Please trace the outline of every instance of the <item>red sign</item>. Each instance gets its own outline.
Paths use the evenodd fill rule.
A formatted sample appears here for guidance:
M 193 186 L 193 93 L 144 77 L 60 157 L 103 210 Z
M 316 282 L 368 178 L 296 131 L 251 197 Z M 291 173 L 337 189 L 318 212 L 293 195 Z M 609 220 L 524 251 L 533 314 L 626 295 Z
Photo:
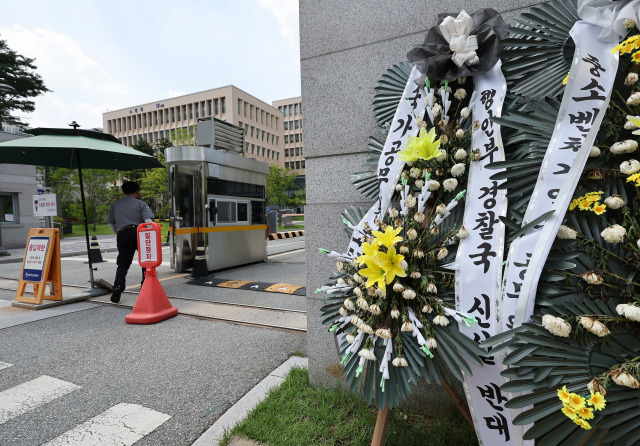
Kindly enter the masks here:
M 154 268 L 158 266 L 162 263 L 161 243 L 161 225 L 154 223 L 143 223 L 137 227 L 138 241 L 138 247 L 139 263 L 141 267 L 148 268 Z

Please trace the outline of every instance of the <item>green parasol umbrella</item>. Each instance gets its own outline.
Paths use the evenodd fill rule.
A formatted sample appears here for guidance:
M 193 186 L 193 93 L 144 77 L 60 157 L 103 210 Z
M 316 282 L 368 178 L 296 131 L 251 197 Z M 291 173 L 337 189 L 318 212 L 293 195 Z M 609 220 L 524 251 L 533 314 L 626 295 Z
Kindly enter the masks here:
M 95 131 L 79 130 L 75 122 L 71 124 L 74 129 L 46 128 L 38 128 L 26 131 L 35 137 L 0 143 L 0 163 L 33 165 L 49 167 L 78 168 L 80 188 L 84 219 L 86 244 L 89 263 L 91 288 L 94 287 L 93 267 L 90 254 L 90 247 L 82 173 L 82 169 L 101 169 L 130 170 L 163 167 L 161 163 L 154 157 L 128 147 L 121 145 L 118 139 L 111 135 Z

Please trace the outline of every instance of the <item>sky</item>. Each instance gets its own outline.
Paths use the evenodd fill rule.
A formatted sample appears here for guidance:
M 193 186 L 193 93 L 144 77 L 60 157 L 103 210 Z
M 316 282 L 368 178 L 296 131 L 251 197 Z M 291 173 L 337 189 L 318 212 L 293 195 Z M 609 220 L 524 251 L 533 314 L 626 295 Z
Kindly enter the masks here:
M 10 48 L 27 57 L 35 59 L 36 71 L 51 91 L 35 99 L 36 112 L 17 115 L 31 127 L 65 127 L 74 120 L 84 128 L 102 127 L 102 113 L 140 104 L 229 85 L 233 85 L 268 103 L 300 95 L 298 0 L 187 0 L 182 2 L 163 0 L 81 0 L 29 0 L 21 2 L 3 2 L 0 23 L 0 39 L 5 40 Z

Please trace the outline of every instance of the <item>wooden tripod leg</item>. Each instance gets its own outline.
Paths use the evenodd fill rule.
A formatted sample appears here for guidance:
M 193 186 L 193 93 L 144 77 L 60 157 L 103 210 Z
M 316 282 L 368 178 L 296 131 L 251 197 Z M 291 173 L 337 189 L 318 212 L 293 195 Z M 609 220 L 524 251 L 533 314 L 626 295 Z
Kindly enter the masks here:
M 385 405 L 384 409 L 379 410 L 374 431 L 371 446 L 383 446 L 385 441 L 389 423 L 390 419 L 391 410 L 389 406 Z
M 471 428 L 475 428 L 473 422 L 469 408 L 466 402 L 450 384 L 446 380 L 442 379 L 441 382 L 443 387 L 447 392 L 450 396 L 454 403 L 468 423 Z

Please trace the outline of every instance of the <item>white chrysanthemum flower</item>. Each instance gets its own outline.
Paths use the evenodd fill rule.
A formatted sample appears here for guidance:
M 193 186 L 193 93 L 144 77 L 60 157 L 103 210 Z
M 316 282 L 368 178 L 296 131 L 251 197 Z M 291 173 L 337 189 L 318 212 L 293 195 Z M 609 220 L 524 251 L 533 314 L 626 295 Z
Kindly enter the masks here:
M 447 317 L 443 315 L 439 315 L 435 317 L 434 316 L 433 322 L 435 325 L 439 325 L 445 327 L 449 324 L 449 321 Z
M 577 235 L 577 231 L 562 224 L 559 228 L 557 235 L 557 238 L 562 239 L 576 239 Z
M 344 307 L 349 310 L 351 311 L 355 311 L 355 307 L 352 300 L 350 299 L 345 299 L 345 300 L 343 303 Z
M 360 328 L 364 323 L 359 317 L 354 315 L 351 320 L 351 323 L 357 327 Z
M 397 190 L 395 191 L 401 192 L 404 188 L 405 187 L 401 184 L 397 184 L 395 188 Z
M 614 210 L 620 209 L 621 207 L 625 205 L 625 203 L 624 199 L 620 196 L 616 194 L 611 195 L 613 196 L 607 197 L 603 202 L 607 205 L 606 206 Z
M 387 328 L 381 328 L 377 330 L 376 329 L 375 335 L 383 339 L 390 339 L 392 338 L 392 334 L 390 330 Z
M 455 164 L 451 169 L 451 172 L 452 176 L 457 177 L 462 175 L 465 171 L 466 166 L 462 163 L 457 163 L 459 164 Z
M 363 294 L 361 289 L 356 287 L 353 291 L 356 296 L 361 297 L 362 295 Z
M 431 228 L 430 232 L 432 235 L 436 235 L 440 232 L 438 227 L 436 226 L 435 226 Z
M 431 282 L 429 282 L 427 288 L 427 292 L 433 294 L 437 294 L 437 288 L 435 284 Z
M 618 243 L 622 241 L 626 235 L 626 229 L 621 226 L 616 224 L 611 226 L 604 229 L 601 233 L 602 238 L 609 243 Z
M 418 235 L 416 230 L 413 228 L 412 228 L 407 231 L 407 236 L 410 238 L 408 239 L 414 240 L 416 239 Z
M 402 324 L 401 329 L 401 331 L 406 331 L 410 332 L 413 331 L 413 326 L 411 322 L 407 321 L 406 321 Z
M 450 192 L 454 191 L 457 188 L 458 184 L 458 180 L 454 178 L 449 178 L 451 179 L 446 179 L 443 183 L 443 187 L 445 191 Z
M 339 314 L 344 317 L 346 317 L 348 313 L 347 309 L 343 306 L 341 306 L 339 310 Z
M 460 148 L 455 152 L 454 157 L 457 160 L 462 160 L 466 159 L 467 155 L 467 152 L 462 148 Z
M 614 154 L 622 154 L 631 153 L 638 149 L 638 143 L 634 140 L 626 140 L 624 141 L 618 142 L 614 144 L 610 147 L 610 152 Z
M 398 209 L 392 208 L 390 211 L 390 216 L 395 219 L 396 218 L 399 216 L 399 212 Z
M 599 156 L 601 153 L 600 149 L 598 147 L 594 146 L 592 146 L 589 153 L 589 158 L 593 158 Z
M 441 203 L 436 208 L 436 212 L 441 215 L 445 215 L 447 211 L 447 208 L 445 204 Z
M 444 161 L 447 157 L 447 152 L 441 148 L 439 150 L 440 153 L 439 154 L 436 158 L 437 161 L 440 162 Z M 444 134 L 443 136 L 445 136 Z
M 413 279 L 417 279 L 421 277 L 421 273 L 418 271 L 416 270 L 412 272 L 410 276 Z
M 354 274 L 353 277 L 354 280 L 359 283 L 363 283 L 365 281 L 364 278 L 357 274 Z
M 392 319 L 398 319 L 400 315 L 400 313 L 398 309 L 394 307 L 391 311 L 390 314 Z
M 630 72 L 626 77 L 624 83 L 626 86 L 630 86 L 634 84 L 638 81 L 638 74 L 634 73 L 636 72 Z
M 356 305 L 363 310 L 366 311 L 370 308 L 369 307 L 367 300 L 362 297 L 359 297 L 356 302 Z
M 431 305 L 427 304 L 423 305 L 421 312 L 429 314 L 433 312 L 433 309 Z
M 414 251 L 414 255 L 415 257 L 420 259 L 424 258 L 425 255 L 423 250 L 419 248 L 415 250 Z
M 465 239 L 469 234 L 469 232 L 463 224 L 459 230 L 457 234 L 457 236 L 461 239 Z
M 404 299 L 411 300 L 415 298 L 416 297 L 416 293 L 412 290 L 411 289 L 407 289 L 402 292 L 402 296 Z
M 456 99 L 460 100 L 464 99 L 467 95 L 466 89 L 460 88 L 455 91 L 454 96 Z
M 433 350 L 437 348 L 437 342 L 434 337 L 430 337 L 426 340 L 426 344 L 425 344 L 429 350 Z
M 458 129 L 455 134 L 456 138 L 460 139 L 464 138 L 465 134 L 465 131 L 462 129 Z
M 640 104 L 640 92 L 634 92 L 627 100 L 627 104 L 630 105 L 636 105 Z
M 412 208 L 416 206 L 417 202 L 417 200 L 413 195 L 409 195 L 406 200 L 406 205 L 408 208 Z
M 640 382 L 632 375 L 625 370 L 615 370 L 609 373 L 615 383 L 621 386 L 624 386 L 635 389 L 640 388 Z
M 419 179 L 415 181 L 415 186 L 420 189 L 422 189 L 424 186 L 424 180 L 420 179 Z
M 399 249 L 400 254 L 408 254 L 409 252 L 409 248 L 405 245 L 401 245 Z
M 337 279 L 336 283 L 342 285 L 346 284 L 345 280 L 342 278 L 338 278 L 340 279 Z
M 379 288 L 377 288 L 375 292 L 375 296 L 379 298 L 385 298 L 386 296 L 386 291 Z
M 464 107 L 461 111 L 460 114 L 461 118 L 465 119 L 469 117 L 470 112 L 468 107 Z
M 375 355 L 373 351 L 373 349 L 368 349 L 364 348 L 359 351 L 358 355 L 363 358 L 367 360 L 370 360 L 374 361 L 376 360 Z
M 619 304 L 616 308 L 617 313 L 622 316 L 628 319 L 636 322 L 640 322 L 640 308 L 633 305 L 625 304 Z
M 571 331 L 571 326 L 561 318 L 548 314 L 543 316 L 542 321 L 543 327 L 553 334 L 557 336 L 564 337 L 568 337 Z
M 624 161 L 620 166 L 620 170 L 623 174 L 627 175 L 631 175 L 637 173 L 640 169 L 640 161 L 634 159 L 630 159 L 632 160 Z
M 421 169 L 415 167 L 410 169 L 410 177 L 415 178 L 419 178 L 421 177 L 423 172 L 422 171 Z
M 438 251 L 438 252 L 436 256 L 438 260 L 441 260 L 445 258 L 448 254 L 448 250 L 445 246 Z
M 372 304 L 368 309 L 369 312 L 375 315 L 377 315 L 381 314 L 381 310 L 379 306 L 376 304 Z
M 337 270 L 340 272 L 342 272 L 344 267 L 344 265 L 342 261 L 338 261 L 336 264 Z
M 623 22 L 622 24 L 624 28 L 629 29 L 636 27 L 636 23 L 633 19 L 629 18 L 626 18 Z
M 442 107 L 437 103 L 433 106 L 432 110 L 434 117 L 435 117 L 439 116 L 442 110 Z
M 399 265 L 405 272 L 408 268 L 408 263 L 404 260 L 402 260 L 399 264 Z
M 593 271 L 588 271 L 586 272 L 581 274 L 582 279 L 588 284 L 593 285 L 599 285 L 605 282 L 601 275 Z
M 362 323 L 358 328 L 364 333 L 372 335 L 374 332 L 373 328 L 367 324 L 366 323 Z
M 580 317 L 579 320 L 580 323 L 587 331 L 600 337 L 604 337 L 610 333 L 608 329 L 604 324 L 597 320 L 589 317 Z
M 639 128 L 637 125 L 630 121 L 626 121 L 623 127 L 624 127 L 624 129 L 632 131 L 637 129 Z
M 400 293 L 404 291 L 404 287 L 401 283 L 395 282 L 393 286 L 393 290 Z
M 349 278 L 346 283 L 352 287 L 356 286 L 355 285 L 355 281 L 354 283 L 353 279 Z
M 431 191 L 435 191 L 439 189 L 440 185 L 440 184 L 438 181 L 434 180 L 429 180 L 428 185 L 428 190 Z
M 636 243 L 639 249 L 640 249 L 640 239 L 638 239 Z
M 392 364 L 393 366 L 400 367 L 408 367 L 408 364 L 406 360 L 402 357 L 397 357 L 393 359 Z
M 425 217 L 424 213 L 420 211 L 419 211 L 415 213 L 413 217 L 416 222 L 418 223 L 422 223 L 424 221 Z
M 347 342 L 350 342 L 348 343 L 352 344 L 354 343 L 356 338 L 353 334 L 349 333 L 350 334 L 347 334 L 345 338 L 346 338 Z

